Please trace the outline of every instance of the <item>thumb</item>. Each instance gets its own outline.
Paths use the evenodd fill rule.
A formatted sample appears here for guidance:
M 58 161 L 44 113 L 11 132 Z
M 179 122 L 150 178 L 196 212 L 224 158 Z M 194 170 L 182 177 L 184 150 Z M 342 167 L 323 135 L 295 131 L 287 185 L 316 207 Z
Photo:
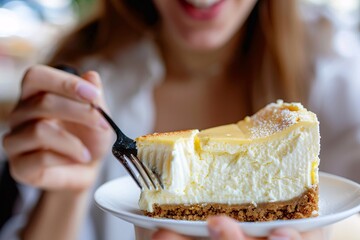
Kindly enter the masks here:
M 207 221 L 208 225 L 208 229 L 212 240 L 246 240 L 245 235 L 244 235 L 236 221 L 228 217 L 222 216 L 212 216 L 214 217 L 209 217 Z
M 270 240 L 302 240 L 301 234 L 295 230 L 290 228 L 280 228 L 282 229 L 277 229 L 272 232 L 268 238 Z

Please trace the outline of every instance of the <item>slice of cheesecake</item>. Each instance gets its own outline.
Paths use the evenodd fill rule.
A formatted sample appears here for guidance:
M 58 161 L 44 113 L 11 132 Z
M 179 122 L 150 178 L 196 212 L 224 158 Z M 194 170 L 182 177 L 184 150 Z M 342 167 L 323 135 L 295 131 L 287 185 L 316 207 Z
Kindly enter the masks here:
M 201 131 L 192 130 L 164 133 L 157 133 L 136 138 L 139 158 L 159 175 L 164 185 L 164 190 L 152 191 L 146 189 L 142 191 L 139 203 L 140 208 L 147 216 L 189 220 L 204 220 L 210 215 L 224 214 L 241 221 L 265 221 L 281 219 L 294 219 L 311 217 L 317 215 L 318 205 L 318 172 L 320 143 L 319 128 L 319 123 L 315 114 L 306 110 L 300 103 L 285 103 L 278 101 L 267 106 L 254 115 L 234 124 L 225 125 Z

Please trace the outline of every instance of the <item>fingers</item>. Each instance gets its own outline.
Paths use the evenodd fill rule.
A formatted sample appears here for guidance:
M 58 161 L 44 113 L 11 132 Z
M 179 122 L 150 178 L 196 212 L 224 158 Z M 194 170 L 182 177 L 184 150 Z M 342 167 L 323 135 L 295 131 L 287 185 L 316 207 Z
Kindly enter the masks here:
M 23 100 L 42 92 L 49 92 L 69 98 L 74 100 L 90 102 L 93 101 L 101 95 L 100 89 L 93 84 L 79 77 L 69 73 L 49 67 L 45 66 L 34 66 L 29 68 L 24 77 L 22 83 L 22 88 L 21 99 Z
M 51 93 L 42 93 L 29 98 L 19 103 L 10 115 L 9 120 L 10 127 L 13 128 L 31 120 L 40 119 L 47 119 L 52 118 L 76 123 L 85 125 L 91 128 L 103 128 L 107 129 L 107 125 L 104 118 L 94 109 L 88 104 L 79 102 Z
M 3 145 L 7 152 L 7 154 L 10 158 L 22 155 L 31 152 L 46 150 L 62 155 L 73 161 L 85 163 L 91 161 L 91 156 L 89 151 L 80 140 L 68 132 L 61 128 L 53 121 L 49 121 L 43 120 L 24 126 L 21 130 L 15 131 L 5 136 L 3 140 Z
M 12 176 L 18 181 L 29 185 L 47 190 L 60 190 L 64 189 L 71 190 L 81 189 L 92 184 L 95 178 L 95 172 L 88 166 L 81 164 L 72 163 L 66 158 L 60 155 L 50 151 L 39 151 L 12 158 L 10 162 L 10 168 Z
M 73 188 L 78 190 L 90 187 L 96 178 L 99 161 L 94 161 L 101 159 L 105 153 L 110 139 L 110 131 L 91 131 L 99 129 L 109 129 L 109 126 L 99 113 L 90 107 L 89 102 L 101 105 L 104 103 L 101 97 L 101 82 L 97 73 L 91 71 L 83 75 L 84 79 L 68 73 L 45 66 L 36 66 L 29 69 L 25 75 L 22 84 L 22 92 L 20 100 L 10 117 L 10 125 L 12 130 L 2 141 L 8 154 L 12 175 L 20 182 L 45 189 L 51 190 L 58 189 L 68 190 Z
M 269 239 L 270 240 L 302 240 L 301 234 L 296 231 L 296 230 L 288 228 L 282 228 L 284 229 L 279 229 L 275 230 L 270 234 Z
M 52 118 L 77 123 L 92 128 L 96 127 L 101 128 L 108 129 L 108 125 L 103 117 L 97 111 L 93 109 L 86 103 L 84 103 L 84 99 L 91 102 L 97 102 L 101 107 L 105 105 L 103 100 L 100 96 L 101 82 L 99 75 L 95 71 L 90 71 L 84 74 L 82 78 L 76 76 L 59 70 L 44 66 L 36 66 L 29 69 L 25 75 L 22 86 L 22 95 L 20 101 L 11 115 L 9 124 L 13 128 L 33 119 Z
M 220 216 L 215 216 L 213 217 L 209 217 L 207 221 L 208 225 L 208 229 L 210 234 L 211 239 L 216 240 L 248 240 L 245 237 L 236 221 L 228 217 Z
M 220 216 L 214 216 L 207 219 L 209 233 L 212 240 L 261 240 L 265 238 L 254 238 L 245 236 L 242 232 L 236 221 L 228 217 Z M 326 239 L 323 231 L 320 229 L 302 234 L 293 229 L 283 228 L 274 230 L 267 239 L 270 240 L 311 240 Z M 153 235 L 152 240 L 163 240 L 167 239 L 178 240 L 190 240 L 190 238 L 185 237 L 172 232 L 167 230 L 159 230 Z
M 159 230 L 153 234 L 152 239 L 153 240 L 190 240 L 190 238 L 185 237 L 168 230 L 162 230 L 164 229 L 160 230 Z

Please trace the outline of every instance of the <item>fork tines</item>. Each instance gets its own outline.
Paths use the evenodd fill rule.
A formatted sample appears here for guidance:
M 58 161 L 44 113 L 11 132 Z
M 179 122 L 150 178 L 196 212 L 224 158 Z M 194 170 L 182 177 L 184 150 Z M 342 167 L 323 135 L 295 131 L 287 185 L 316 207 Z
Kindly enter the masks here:
M 118 156 L 122 158 L 121 160 L 125 168 L 137 184 L 139 188 L 144 189 L 144 184 L 149 190 L 156 189 L 154 190 L 159 190 L 159 188 L 163 188 L 162 182 L 160 180 L 157 174 L 155 174 L 144 164 L 137 157 L 132 154 L 121 154 L 123 155 Z M 130 168 L 129 161 L 135 169 L 137 173 L 137 175 L 131 166 Z

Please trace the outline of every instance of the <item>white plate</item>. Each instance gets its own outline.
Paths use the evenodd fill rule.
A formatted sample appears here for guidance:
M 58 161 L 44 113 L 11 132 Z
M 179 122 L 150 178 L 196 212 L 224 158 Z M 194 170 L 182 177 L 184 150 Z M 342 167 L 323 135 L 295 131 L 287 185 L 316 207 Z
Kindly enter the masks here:
M 360 212 L 360 185 L 344 178 L 325 173 L 320 173 L 320 207 L 319 216 L 314 218 L 295 220 L 283 220 L 267 222 L 243 223 L 239 223 L 244 232 L 251 236 L 266 236 L 272 230 L 279 227 L 290 227 L 302 232 L 325 226 L 336 222 L 346 218 L 356 213 Z M 202 221 L 192 221 L 151 218 L 143 215 L 138 206 L 138 203 L 140 191 L 133 181 L 130 177 L 122 177 L 106 183 L 99 188 L 95 193 L 95 201 L 100 208 L 124 220 L 144 228 L 151 229 L 166 228 L 182 234 L 193 236 L 208 236 L 206 222 Z

